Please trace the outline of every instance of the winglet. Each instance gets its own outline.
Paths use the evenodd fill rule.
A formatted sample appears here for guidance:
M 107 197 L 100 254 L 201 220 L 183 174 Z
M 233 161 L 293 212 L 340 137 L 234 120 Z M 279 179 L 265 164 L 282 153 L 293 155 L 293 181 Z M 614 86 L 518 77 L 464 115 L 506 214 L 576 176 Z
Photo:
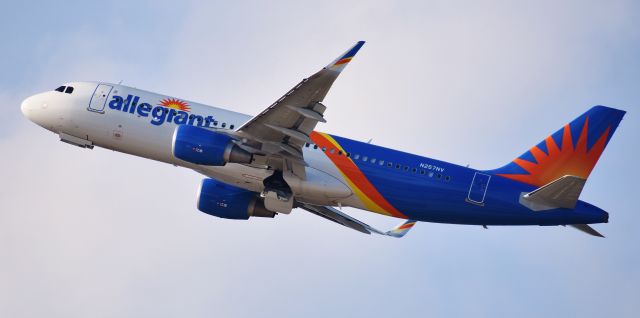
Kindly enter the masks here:
M 356 54 L 361 48 L 365 43 L 365 41 L 359 41 L 351 48 L 331 63 L 325 67 L 325 69 L 334 71 L 341 72 Z
M 400 224 L 391 230 L 386 232 L 385 234 L 389 236 L 400 238 L 407 234 L 416 223 L 418 221 L 412 220 L 408 220 Z

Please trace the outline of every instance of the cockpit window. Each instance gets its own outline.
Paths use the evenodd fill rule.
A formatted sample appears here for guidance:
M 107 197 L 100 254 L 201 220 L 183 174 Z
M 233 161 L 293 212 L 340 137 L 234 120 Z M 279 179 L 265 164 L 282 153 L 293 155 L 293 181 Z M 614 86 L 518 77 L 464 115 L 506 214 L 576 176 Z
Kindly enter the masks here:
M 65 91 L 65 93 L 69 94 L 73 93 L 74 88 L 70 86 L 68 86 Z
M 61 86 L 56 89 L 54 90 L 60 92 L 64 92 L 65 88 L 65 86 Z

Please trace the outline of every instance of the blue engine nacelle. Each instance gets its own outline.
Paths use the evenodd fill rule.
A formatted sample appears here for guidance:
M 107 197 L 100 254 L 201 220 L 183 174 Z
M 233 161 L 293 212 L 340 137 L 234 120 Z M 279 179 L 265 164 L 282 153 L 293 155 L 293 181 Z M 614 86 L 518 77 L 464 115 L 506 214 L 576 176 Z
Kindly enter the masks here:
M 230 219 L 242 219 L 246 220 L 250 217 L 274 217 L 276 213 L 266 209 L 262 200 L 257 193 L 236 187 L 211 179 L 204 179 L 199 190 L 197 206 L 199 210 L 210 215 Z
M 180 125 L 175 129 L 173 137 L 172 150 L 174 156 L 179 159 L 195 164 L 213 166 L 220 166 L 224 165 L 228 162 L 233 163 L 251 163 L 252 159 L 252 155 L 232 142 L 232 138 L 226 135 L 210 130 L 196 126 Z

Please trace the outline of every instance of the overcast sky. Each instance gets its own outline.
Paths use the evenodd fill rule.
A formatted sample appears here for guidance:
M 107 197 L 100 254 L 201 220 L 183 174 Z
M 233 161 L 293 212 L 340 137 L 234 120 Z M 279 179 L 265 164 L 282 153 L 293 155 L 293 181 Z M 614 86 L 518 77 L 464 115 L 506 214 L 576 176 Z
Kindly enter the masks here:
M 640 153 L 640 5 L 635 1 L 414 1 L 168 2 L 10 1 L 3 6 L 0 93 L 2 120 L 0 132 L 0 317 L 251 317 L 404 316 L 637 317 L 639 309 L 640 268 L 637 157 Z M 610 212 L 610 223 L 594 226 L 608 237 L 600 240 L 566 227 L 482 227 L 419 223 L 403 240 L 360 234 L 299 210 L 271 219 L 232 221 L 212 217 L 195 210 L 195 195 L 201 176 L 185 169 L 102 149 L 86 150 L 60 143 L 55 135 L 26 120 L 19 111 L 20 100 L 68 81 L 90 80 L 115 82 L 251 114 L 257 114 L 298 82 L 328 63 L 358 40 L 368 42 L 337 81 L 325 101 L 327 123 L 317 126 L 318 130 L 394 148 L 485 170 L 503 165 L 593 105 L 602 104 L 629 111 L 583 190 L 581 198 Z M 398 220 L 350 209 L 344 210 L 382 228 L 394 226 Z

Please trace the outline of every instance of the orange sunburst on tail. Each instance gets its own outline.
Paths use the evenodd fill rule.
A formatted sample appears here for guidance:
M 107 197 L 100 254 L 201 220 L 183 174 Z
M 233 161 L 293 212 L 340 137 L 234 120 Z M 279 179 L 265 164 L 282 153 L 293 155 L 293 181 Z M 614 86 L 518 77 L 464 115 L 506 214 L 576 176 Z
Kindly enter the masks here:
M 553 138 L 550 136 L 544 139 L 549 153 L 547 154 L 536 146 L 532 147 L 530 151 L 537 163 L 531 162 L 517 157 L 514 162 L 528 172 L 528 174 L 498 174 L 502 176 L 536 186 L 541 186 L 557 179 L 565 175 L 573 175 L 586 179 L 589 175 L 604 150 L 609 133 L 611 127 L 608 127 L 591 149 L 587 152 L 587 144 L 588 118 L 587 118 L 577 143 L 574 148 L 570 127 L 566 125 L 563 130 L 562 148 L 560 149 Z
M 575 120 L 544 140 L 504 167 L 491 171 L 496 175 L 539 187 L 549 183 L 565 175 L 571 175 L 587 179 L 604 150 L 607 144 L 625 113 L 619 110 L 597 105 Z M 579 133 L 577 140 L 573 137 Z

